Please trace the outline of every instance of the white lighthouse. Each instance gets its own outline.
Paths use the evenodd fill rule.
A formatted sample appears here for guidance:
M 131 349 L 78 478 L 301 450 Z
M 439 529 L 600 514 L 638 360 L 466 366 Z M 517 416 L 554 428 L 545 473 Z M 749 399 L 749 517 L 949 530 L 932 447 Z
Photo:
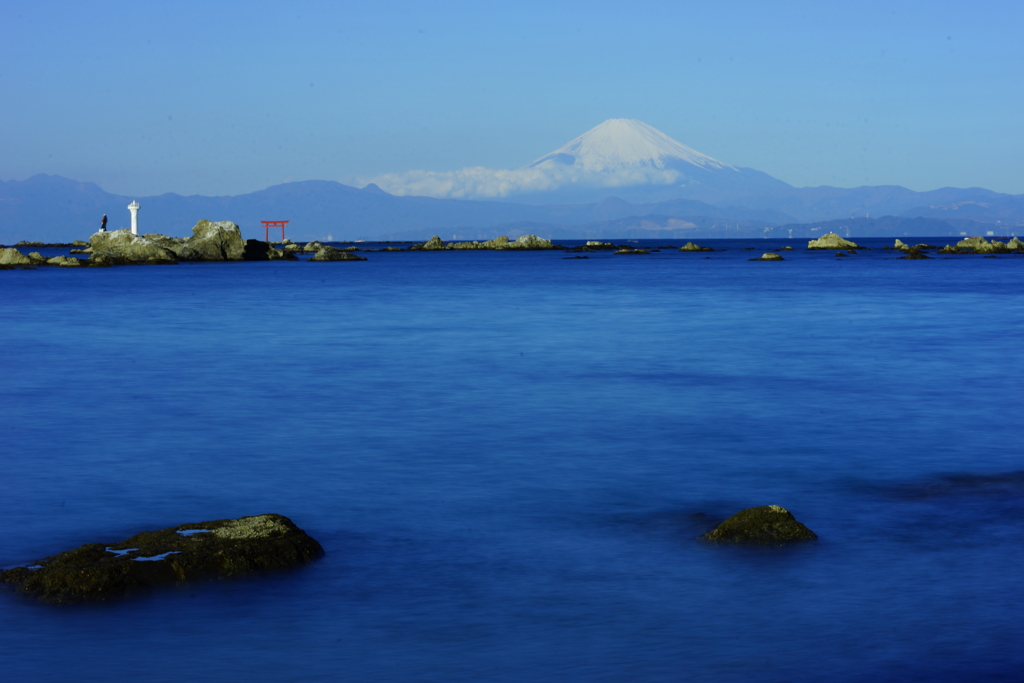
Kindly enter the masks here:
M 134 201 L 127 207 L 131 213 L 131 231 L 133 235 L 138 235 L 138 226 L 137 219 L 138 211 L 141 205 L 136 201 Z

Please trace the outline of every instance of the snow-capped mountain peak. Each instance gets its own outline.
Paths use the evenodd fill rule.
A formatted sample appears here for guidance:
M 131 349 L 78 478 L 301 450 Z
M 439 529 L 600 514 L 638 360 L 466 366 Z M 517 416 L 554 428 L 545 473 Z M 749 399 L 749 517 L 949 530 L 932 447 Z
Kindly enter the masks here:
M 680 162 L 707 169 L 723 170 L 735 168 L 684 145 L 645 123 L 634 119 L 608 119 L 560 148 L 531 163 L 527 168 L 556 168 L 560 166 L 573 166 L 580 170 L 590 172 L 604 172 L 633 167 L 649 167 L 659 169 L 678 166 Z

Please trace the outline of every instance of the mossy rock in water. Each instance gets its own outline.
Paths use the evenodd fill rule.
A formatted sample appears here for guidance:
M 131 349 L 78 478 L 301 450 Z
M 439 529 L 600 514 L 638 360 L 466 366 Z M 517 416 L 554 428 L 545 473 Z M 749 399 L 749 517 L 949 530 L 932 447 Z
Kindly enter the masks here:
M 226 578 L 305 564 L 325 554 L 320 544 L 287 518 L 275 513 L 256 516 L 185 524 L 158 531 L 140 533 L 122 542 L 110 544 L 94 543 L 0 573 L 0 583 L 15 584 L 19 592 L 53 603 L 67 603 L 107 599 L 165 584 L 181 583 L 208 578 Z
M 816 240 L 810 240 L 806 249 L 813 250 L 853 249 L 858 249 L 863 248 L 853 242 L 842 238 L 835 233 L 828 233 Z
M 314 262 L 339 261 L 367 261 L 365 257 L 358 256 L 350 251 L 339 249 L 324 245 L 307 261 Z
M 773 545 L 814 540 L 818 536 L 793 517 L 789 511 L 776 504 L 745 509 L 735 514 L 701 537 L 707 541 L 763 545 Z

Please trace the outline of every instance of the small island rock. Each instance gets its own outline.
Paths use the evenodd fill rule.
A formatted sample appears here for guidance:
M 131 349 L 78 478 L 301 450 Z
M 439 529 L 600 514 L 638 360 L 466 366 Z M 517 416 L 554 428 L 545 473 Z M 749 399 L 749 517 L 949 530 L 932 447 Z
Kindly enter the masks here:
M 61 267 L 80 267 L 82 264 L 79 258 L 60 255 L 49 259 L 45 262 L 49 265 L 55 265 Z
M 816 534 L 794 518 L 789 511 L 779 505 L 770 505 L 745 509 L 733 515 L 700 538 L 708 541 L 762 545 L 772 545 L 813 540 L 817 538 Z
M 323 246 L 308 260 L 320 262 L 325 261 L 366 261 L 366 258 L 358 256 L 352 252 L 328 246 Z
M 20 265 L 32 265 L 33 263 L 31 259 L 15 248 L 4 248 L 0 250 L 0 265 L 7 265 L 11 266 Z
M 769 252 L 765 252 L 760 258 L 752 259 L 747 259 L 750 261 L 783 261 L 785 260 L 780 254 Z
M 687 242 L 686 244 L 679 248 L 679 251 L 684 252 L 693 252 L 710 251 L 714 251 L 712 248 L 700 246 L 692 242 Z
M 446 248 L 444 243 L 439 236 L 434 235 L 430 240 L 417 247 L 421 250 L 442 250 Z
M 862 247 L 851 241 L 845 239 L 834 233 L 829 233 L 816 240 L 810 240 L 806 249 L 813 250 L 861 249 Z
M 107 599 L 165 584 L 183 583 L 200 579 L 231 577 L 304 564 L 324 555 L 322 547 L 289 519 L 277 514 L 185 524 L 158 531 L 140 533 L 124 541 L 112 544 L 94 543 L 0 573 L 0 583 L 14 584 L 20 593 L 54 603 L 65 603 Z

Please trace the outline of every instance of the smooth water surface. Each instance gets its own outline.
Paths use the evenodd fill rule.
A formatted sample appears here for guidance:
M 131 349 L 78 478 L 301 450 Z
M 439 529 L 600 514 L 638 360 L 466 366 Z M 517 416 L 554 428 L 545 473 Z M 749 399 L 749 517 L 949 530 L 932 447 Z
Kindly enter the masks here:
M 246 263 L 0 271 L 3 422 L 0 567 L 16 566 L 88 542 L 117 542 L 137 532 L 190 522 L 271 512 L 287 515 L 324 545 L 327 557 L 305 568 L 264 577 L 181 587 L 98 605 L 59 608 L 0 593 L 0 667 L 4 680 L 431 681 L 841 681 L 1018 680 L 1024 660 L 1024 463 L 1020 454 L 1024 256 L 897 261 L 881 240 L 863 240 L 875 249 L 842 259 L 829 252 L 788 251 L 780 264 L 746 260 L 787 242 L 706 241 L 726 252 L 571 258 L 564 252 L 371 253 L 360 263 Z M 707 546 L 695 537 L 740 508 L 766 504 L 784 505 L 821 537 L 814 545 L 768 550 Z

